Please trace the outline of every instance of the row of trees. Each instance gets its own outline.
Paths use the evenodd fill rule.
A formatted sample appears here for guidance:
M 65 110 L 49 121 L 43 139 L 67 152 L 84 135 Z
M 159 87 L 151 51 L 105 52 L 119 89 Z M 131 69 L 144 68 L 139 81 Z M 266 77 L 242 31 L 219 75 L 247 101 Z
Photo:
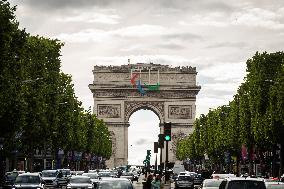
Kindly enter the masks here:
M 260 162 L 264 162 L 265 156 L 270 153 L 274 159 L 273 166 L 275 166 L 276 150 L 281 144 L 284 149 L 284 57 L 283 51 L 269 54 L 265 52 L 261 54 L 257 52 L 253 57 L 246 62 L 247 66 L 247 75 L 234 96 L 233 100 L 227 105 L 220 106 L 215 109 L 210 109 L 207 115 L 202 114 L 198 119 L 196 119 L 194 125 L 195 129 L 192 135 L 178 142 L 176 155 L 181 161 L 188 158 L 197 160 L 203 158 L 206 153 L 212 163 L 225 164 L 224 154 L 229 153 L 237 158 L 237 164 L 241 159 L 241 149 L 245 146 L 248 150 L 248 159 L 250 163 L 257 158 Z M 283 174 L 283 162 L 281 162 L 280 170 Z M 276 169 L 273 175 L 278 175 Z M 253 157 L 252 154 L 257 154 L 257 157 Z M 284 150 L 281 150 L 282 155 Z
M 5 158 L 11 156 L 11 152 L 16 151 L 22 152 L 27 157 L 32 158 L 36 149 L 43 149 L 46 155 L 46 150 L 50 149 L 55 155 L 59 148 L 69 152 L 73 150 L 91 153 L 107 158 L 111 157 L 112 147 L 109 131 L 103 121 L 99 120 L 92 114 L 90 110 L 85 111 L 82 107 L 80 102 L 75 95 L 71 76 L 62 72 L 61 71 L 60 49 L 64 44 L 55 39 L 51 39 L 38 36 L 32 36 L 24 30 L 19 29 L 19 23 L 16 21 L 14 13 L 16 9 L 4 0 L 0 0 L 0 103 L 0 137 L 3 144 L 3 151 Z

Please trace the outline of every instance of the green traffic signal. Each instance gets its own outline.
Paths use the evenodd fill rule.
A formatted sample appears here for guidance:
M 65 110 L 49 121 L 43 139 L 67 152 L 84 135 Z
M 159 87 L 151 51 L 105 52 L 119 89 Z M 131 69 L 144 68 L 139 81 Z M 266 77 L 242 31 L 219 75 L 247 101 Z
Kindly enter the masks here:
M 170 141 L 171 140 L 171 136 L 167 135 L 166 134 L 165 139 L 166 141 Z

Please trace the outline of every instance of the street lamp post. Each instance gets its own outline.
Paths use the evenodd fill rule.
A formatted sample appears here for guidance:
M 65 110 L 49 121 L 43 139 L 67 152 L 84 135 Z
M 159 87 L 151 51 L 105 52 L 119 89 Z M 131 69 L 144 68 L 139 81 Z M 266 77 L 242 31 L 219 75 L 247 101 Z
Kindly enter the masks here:
M 5 165 L 4 161 L 5 163 L 4 150 L 4 138 L 2 137 L 0 137 L 0 185 L 1 187 L 4 182 L 5 170 Z

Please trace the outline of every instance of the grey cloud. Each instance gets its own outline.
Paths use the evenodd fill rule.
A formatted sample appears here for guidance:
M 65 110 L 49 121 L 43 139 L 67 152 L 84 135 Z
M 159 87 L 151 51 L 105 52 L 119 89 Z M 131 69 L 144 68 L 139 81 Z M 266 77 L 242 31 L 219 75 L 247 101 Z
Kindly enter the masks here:
M 192 40 L 196 41 L 197 40 L 202 40 L 202 36 L 190 33 L 175 33 L 177 34 L 173 34 L 163 35 L 163 38 L 168 40 L 169 39 L 176 39 L 184 41 L 187 40 Z
M 215 11 L 231 11 L 232 6 L 227 3 L 218 1 L 217 0 L 209 2 L 206 0 L 198 0 L 200 1 L 192 0 L 159 0 L 154 2 L 151 0 L 145 0 L 141 2 L 134 1 L 128 0 L 23 0 L 25 1 L 17 0 L 13 0 L 11 1 L 17 4 L 22 4 L 33 8 L 45 10 L 49 12 L 49 11 L 61 9 L 66 9 L 70 8 L 71 9 L 76 8 L 76 9 L 88 7 L 93 6 L 106 7 L 114 5 L 121 6 L 128 4 L 133 8 L 144 7 L 148 9 L 151 9 L 158 12 L 162 8 L 164 13 L 170 13 L 182 11 L 187 11 L 191 10 L 196 11 L 206 11 L 210 10 Z
M 109 0 L 25 0 L 23 4 L 28 5 L 28 6 L 43 9 L 56 9 L 75 8 L 79 8 L 91 6 L 106 6 L 113 1 Z M 19 2 L 19 0 L 14 0 L 15 3 Z
M 233 8 L 232 4 L 227 3 L 227 1 L 213 0 L 210 1 L 206 0 L 197 0 L 199 1 L 193 0 L 161 0 L 160 2 L 159 0 L 159 5 L 162 7 L 178 9 L 185 11 L 192 10 L 209 11 L 207 10 L 216 11 L 226 11 L 228 12 L 232 10 Z
M 148 140 L 141 138 L 139 140 L 135 141 L 135 143 L 133 144 L 138 145 L 142 145 L 147 144 L 150 142 Z
M 232 95 L 232 91 L 220 90 L 218 90 L 210 89 L 210 92 L 207 92 L 206 97 L 217 98 L 217 99 L 220 98 L 222 99 L 224 96 Z M 201 89 L 202 91 L 202 88 Z
M 224 47 L 239 48 L 244 48 L 248 47 L 248 44 L 244 42 L 222 42 L 213 44 L 207 46 L 206 48 L 220 48 Z
M 187 48 L 186 47 L 182 45 L 173 43 L 166 43 L 162 44 L 156 45 L 157 48 L 161 48 L 173 50 L 179 50 Z

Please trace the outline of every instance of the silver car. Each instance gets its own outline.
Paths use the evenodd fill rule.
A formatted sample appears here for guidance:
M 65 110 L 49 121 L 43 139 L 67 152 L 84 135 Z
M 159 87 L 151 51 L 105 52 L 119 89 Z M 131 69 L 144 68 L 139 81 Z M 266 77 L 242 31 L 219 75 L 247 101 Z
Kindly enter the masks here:
M 58 173 L 57 170 L 43 170 L 42 173 L 42 178 L 45 182 L 45 188 L 55 188 L 57 186 L 56 177 Z
M 95 189 L 134 189 L 134 188 L 131 181 L 127 179 L 123 178 L 108 178 L 100 180 L 97 184 L 96 182 Z
M 93 188 L 93 184 L 90 178 L 86 176 L 72 176 L 70 179 L 70 180 L 67 186 L 67 189 L 73 189 L 77 188 L 84 189 L 91 189 Z
M 26 188 L 33 189 L 43 189 L 44 187 L 44 181 L 43 181 L 38 173 L 24 173 L 17 176 L 14 184 L 12 188 L 13 189 L 28 189 Z

